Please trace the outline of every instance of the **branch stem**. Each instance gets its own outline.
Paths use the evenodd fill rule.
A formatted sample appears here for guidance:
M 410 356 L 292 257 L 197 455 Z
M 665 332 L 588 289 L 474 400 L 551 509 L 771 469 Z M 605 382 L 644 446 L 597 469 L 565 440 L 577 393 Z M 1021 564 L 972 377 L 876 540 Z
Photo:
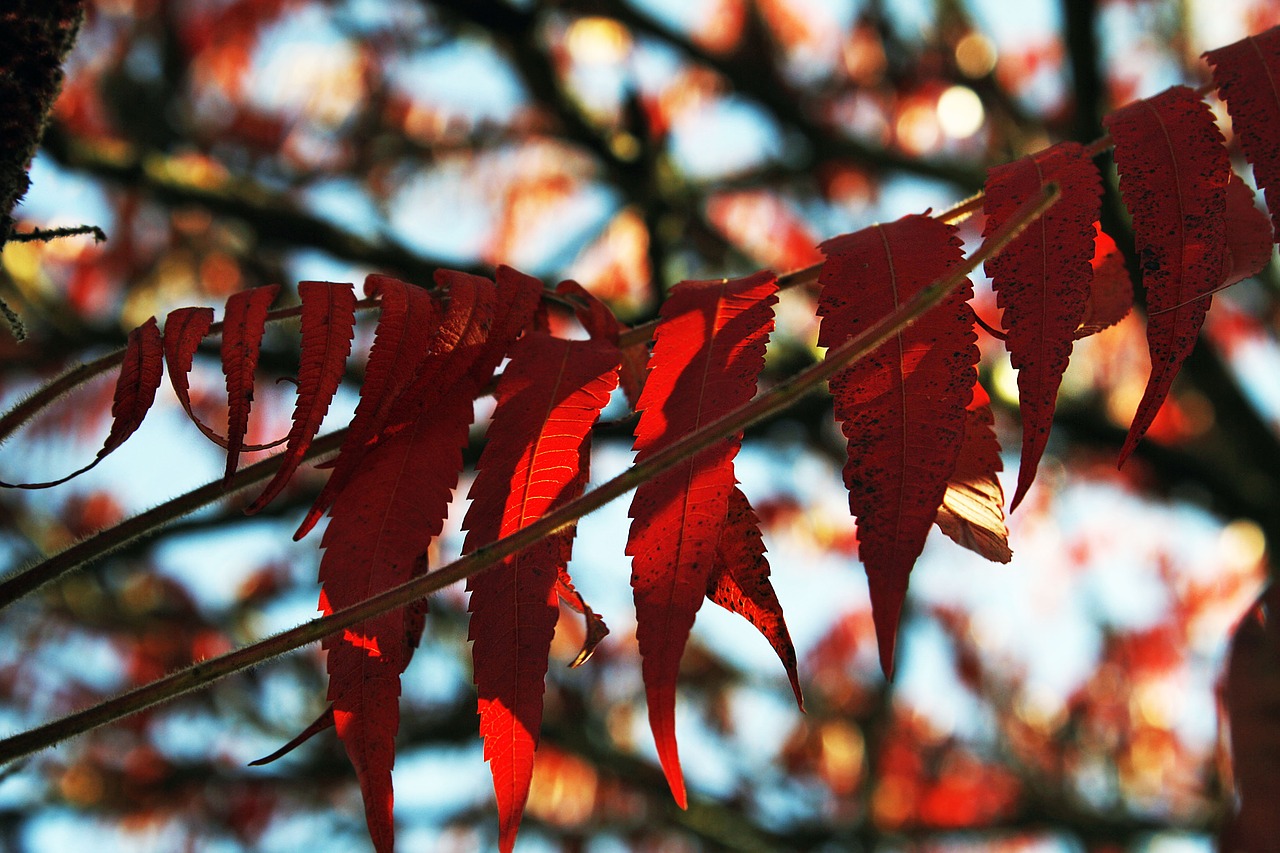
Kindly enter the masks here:
M 48 558 L 0 579 L 0 610 L 62 575 L 87 565 L 156 531 L 165 525 L 217 500 L 270 479 L 279 468 L 283 460 L 283 454 L 277 454 L 239 470 L 227 484 L 220 478 L 176 497 L 145 512 L 138 514 L 81 541 Z M 339 449 L 347 431 L 345 427 L 314 439 L 304 458 L 309 461 Z

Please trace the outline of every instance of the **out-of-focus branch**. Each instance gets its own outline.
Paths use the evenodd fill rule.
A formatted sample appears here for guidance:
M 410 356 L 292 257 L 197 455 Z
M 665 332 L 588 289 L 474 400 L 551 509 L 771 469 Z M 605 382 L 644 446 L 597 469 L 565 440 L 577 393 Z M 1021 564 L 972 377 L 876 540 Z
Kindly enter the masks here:
M 745 49 L 723 56 L 710 51 L 628 3 L 597 0 L 561 0 L 559 8 L 581 14 L 595 14 L 613 17 L 634 31 L 647 34 L 675 47 L 695 61 L 718 72 L 741 94 L 758 102 L 776 117 L 781 125 L 793 127 L 804 139 L 816 160 L 848 160 L 873 171 L 896 171 L 948 181 L 968 192 L 980 187 L 984 178 L 982 170 L 966 163 L 921 159 L 848 137 L 820 124 L 806 112 L 806 105 L 796 91 L 785 83 L 771 58 Z
M 283 247 L 314 247 L 342 259 L 401 274 L 416 282 L 426 284 L 441 266 L 482 275 L 490 269 L 427 257 L 391 240 L 369 241 L 304 211 L 290 201 L 242 178 L 200 181 L 182 171 L 172 159 L 157 152 L 147 152 L 117 145 L 99 146 L 70 136 L 55 125 L 47 132 L 42 148 L 61 165 L 128 187 L 136 188 L 167 205 L 196 205 L 217 214 L 238 219 L 251 227 L 262 244 Z
M 1060 3 L 1065 27 L 1065 39 L 1072 75 L 1073 103 L 1074 110 L 1071 137 L 1083 144 L 1098 136 L 1102 129 L 1101 120 L 1103 115 L 1105 90 L 1099 64 L 1099 53 L 1096 30 L 1097 15 L 1096 0 L 1064 0 Z

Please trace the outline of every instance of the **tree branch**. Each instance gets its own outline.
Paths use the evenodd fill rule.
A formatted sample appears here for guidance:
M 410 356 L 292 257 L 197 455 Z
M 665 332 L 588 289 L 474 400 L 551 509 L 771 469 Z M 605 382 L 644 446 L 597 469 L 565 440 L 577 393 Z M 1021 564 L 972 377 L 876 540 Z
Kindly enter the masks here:
M 304 246 L 319 249 L 335 257 L 426 281 L 435 269 L 446 266 L 479 275 L 492 270 L 480 265 L 461 265 L 421 255 L 403 245 L 385 238 L 374 243 L 302 210 L 290 200 L 244 179 L 228 179 L 212 184 L 194 182 L 178 169 L 170 168 L 172 159 L 163 153 L 113 146 L 109 149 L 70 136 L 55 124 L 46 135 L 42 147 L 60 165 L 143 191 L 155 199 L 171 205 L 196 205 L 218 214 L 238 219 L 251 227 L 263 244 L 284 247 Z

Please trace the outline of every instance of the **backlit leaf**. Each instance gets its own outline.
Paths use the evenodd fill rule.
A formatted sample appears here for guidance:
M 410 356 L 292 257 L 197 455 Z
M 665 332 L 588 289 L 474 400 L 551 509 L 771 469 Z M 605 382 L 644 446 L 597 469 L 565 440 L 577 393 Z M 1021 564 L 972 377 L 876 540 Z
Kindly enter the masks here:
M 1227 154 L 1210 110 L 1190 88 L 1179 85 L 1149 99 L 1137 101 L 1107 116 L 1104 122 L 1114 140 L 1122 196 L 1132 218 L 1148 308 L 1147 340 L 1153 368 L 1119 457 L 1121 466 L 1151 425 L 1182 364 L 1193 347 L 1211 300 L 1209 295 L 1222 284 L 1224 267 L 1226 189 L 1231 172 Z
M 915 323 L 830 380 L 836 414 L 848 443 L 848 460 L 843 470 L 852 512 L 857 519 L 859 553 L 867 573 L 882 670 L 892 675 L 897 630 L 910 572 L 936 516 L 963 445 L 966 407 L 970 399 L 978 356 L 970 306 L 971 285 L 962 285 Z M 924 216 L 912 215 L 822 243 L 827 258 L 821 274 L 819 346 L 834 348 L 891 312 L 959 263 L 962 256 L 954 227 Z
M 717 551 L 735 481 L 732 462 L 742 439 L 738 436 L 714 446 L 638 486 L 629 512 L 633 520 L 625 553 L 633 557 L 632 584 L 637 613 L 637 637 L 651 725 L 661 764 L 677 804 L 687 806 L 675 735 L 676 682 L 681 656 L 717 561 Z M 763 271 L 742 279 L 682 282 L 673 288 L 661 311 L 649 373 L 639 402 L 640 418 L 636 428 L 636 459 L 638 463 L 723 413 L 752 399 L 773 319 L 772 305 L 776 302 L 776 278 Z
M 515 532 L 581 494 L 589 452 L 590 429 L 617 383 L 618 350 L 606 341 L 563 341 L 542 333 L 528 333 L 512 349 L 511 360 L 496 388 L 497 407 L 471 492 L 472 502 L 463 525 L 469 531 L 462 550 L 467 553 Z M 532 778 L 533 758 L 542 719 L 542 699 L 548 654 L 558 615 L 557 587 L 571 552 L 574 527 L 542 540 L 470 580 L 470 635 L 485 757 L 490 763 L 498 805 L 501 851 L 512 850 Z

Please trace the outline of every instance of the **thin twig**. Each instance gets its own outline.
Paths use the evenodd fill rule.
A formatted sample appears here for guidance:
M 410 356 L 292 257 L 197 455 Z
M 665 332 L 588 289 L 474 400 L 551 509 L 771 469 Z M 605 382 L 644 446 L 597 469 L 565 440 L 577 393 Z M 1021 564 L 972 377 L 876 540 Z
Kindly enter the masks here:
M 94 238 L 96 244 L 107 241 L 107 234 L 97 225 L 81 225 L 77 226 L 54 228 L 50 229 L 34 228 L 27 232 L 11 232 L 7 241 L 20 243 L 31 242 L 47 242 L 54 239 L 91 234 Z
M 489 568 L 546 537 L 576 524 L 579 518 L 626 493 L 648 479 L 789 406 L 905 328 L 957 288 L 978 265 L 999 252 L 1061 196 L 1057 185 L 1050 185 L 1043 196 L 1022 205 L 1017 214 L 991 234 L 979 250 L 951 273 L 927 286 L 886 317 L 827 353 L 826 358 L 744 405 L 657 452 L 652 457 L 513 534 L 481 548 L 441 568 L 348 607 L 221 656 L 197 664 L 71 715 L 0 741 L 0 764 L 22 758 L 64 739 L 116 721 L 323 638 L 365 620 L 410 603 Z
M 124 520 L 67 548 L 55 555 L 9 575 L 0 581 L 0 610 L 62 575 L 91 563 L 156 531 L 167 524 L 219 499 L 268 480 L 280 468 L 284 454 L 276 454 L 240 470 L 226 484 L 221 478 L 178 496 L 147 511 Z M 303 459 L 310 461 L 338 449 L 348 430 L 344 428 L 324 435 L 314 440 Z

